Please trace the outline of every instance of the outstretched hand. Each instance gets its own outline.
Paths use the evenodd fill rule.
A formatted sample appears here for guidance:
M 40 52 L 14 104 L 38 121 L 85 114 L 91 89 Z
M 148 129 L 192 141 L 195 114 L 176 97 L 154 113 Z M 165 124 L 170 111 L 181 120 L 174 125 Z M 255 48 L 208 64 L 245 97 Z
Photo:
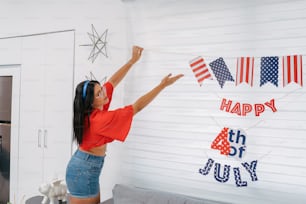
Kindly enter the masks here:
M 175 76 L 171 77 L 172 75 L 171 73 L 169 74 L 165 77 L 162 79 L 161 84 L 161 85 L 165 87 L 170 85 L 177 81 L 179 79 L 184 76 L 183 74 L 179 74 Z
M 135 63 L 140 59 L 143 49 L 142 47 L 137 46 L 133 46 L 132 53 L 132 57 L 130 61 L 130 62 L 134 64 Z

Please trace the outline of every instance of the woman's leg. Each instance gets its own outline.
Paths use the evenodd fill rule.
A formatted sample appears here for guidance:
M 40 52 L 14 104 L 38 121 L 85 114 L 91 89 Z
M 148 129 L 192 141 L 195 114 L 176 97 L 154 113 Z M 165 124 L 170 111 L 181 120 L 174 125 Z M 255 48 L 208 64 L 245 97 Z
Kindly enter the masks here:
M 100 202 L 100 195 L 99 193 L 96 197 L 90 198 L 78 198 L 70 196 L 69 197 L 69 204 L 99 204 Z

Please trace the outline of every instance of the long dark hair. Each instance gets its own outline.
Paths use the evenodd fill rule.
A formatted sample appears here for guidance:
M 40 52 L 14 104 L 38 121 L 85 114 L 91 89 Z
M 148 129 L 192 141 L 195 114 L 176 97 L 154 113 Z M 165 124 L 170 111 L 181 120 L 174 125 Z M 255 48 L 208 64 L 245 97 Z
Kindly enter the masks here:
M 88 121 L 88 126 L 90 125 L 89 120 L 89 117 L 92 111 L 92 106 L 94 99 L 94 90 L 95 84 L 101 84 L 97 81 L 93 80 L 89 81 L 84 81 L 78 84 L 76 88 L 75 96 L 74 101 L 74 112 L 73 119 L 74 139 L 78 141 L 76 143 L 81 144 L 83 140 L 83 135 L 85 124 L 85 119 L 87 119 Z

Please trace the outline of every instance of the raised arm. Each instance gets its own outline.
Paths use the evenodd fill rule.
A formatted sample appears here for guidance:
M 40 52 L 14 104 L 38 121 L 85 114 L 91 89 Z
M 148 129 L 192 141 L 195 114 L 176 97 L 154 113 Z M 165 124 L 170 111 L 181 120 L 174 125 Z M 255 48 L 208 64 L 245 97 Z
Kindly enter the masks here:
M 125 76 L 132 66 L 133 65 L 140 59 L 143 50 L 144 49 L 138 46 L 133 46 L 132 55 L 131 59 L 117 71 L 113 74 L 109 80 L 109 82 L 114 86 L 112 87 L 116 87 L 121 81 Z
M 171 77 L 171 74 L 170 74 L 163 78 L 163 79 L 159 84 L 150 91 L 144 95 L 139 98 L 133 105 L 134 115 L 140 111 L 150 103 L 163 89 L 172 84 L 180 78 L 183 77 L 183 74 L 181 74 Z

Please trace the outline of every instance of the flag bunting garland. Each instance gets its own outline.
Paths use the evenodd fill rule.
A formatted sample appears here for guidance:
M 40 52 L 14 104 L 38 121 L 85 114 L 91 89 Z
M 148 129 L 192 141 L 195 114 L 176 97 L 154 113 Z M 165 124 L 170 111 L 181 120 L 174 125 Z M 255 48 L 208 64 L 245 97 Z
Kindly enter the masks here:
M 238 57 L 236 64 L 236 81 L 232 76 L 231 72 L 226 64 L 225 60 L 221 57 L 218 58 L 209 63 L 209 66 L 205 63 L 204 58 L 200 56 L 190 60 L 189 64 L 198 82 L 200 87 L 205 79 L 212 79 L 211 70 L 215 76 L 221 88 L 223 88 L 226 81 L 230 81 L 235 82 L 236 87 L 237 86 L 243 83 L 245 83 L 251 87 L 253 87 L 254 78 L 255 62 L 254 57 Z M 278 87 L 279 83 L 279 76 L 282 76 L 282 82 L 284 87 L 293 82 L 303 87 L 303 70 L 302 55 L 290 55 L 281 57 L 276 56 L 260 57 L 260 82 L 259 86 L 261 87 L 268 82 L 277 87 Z

